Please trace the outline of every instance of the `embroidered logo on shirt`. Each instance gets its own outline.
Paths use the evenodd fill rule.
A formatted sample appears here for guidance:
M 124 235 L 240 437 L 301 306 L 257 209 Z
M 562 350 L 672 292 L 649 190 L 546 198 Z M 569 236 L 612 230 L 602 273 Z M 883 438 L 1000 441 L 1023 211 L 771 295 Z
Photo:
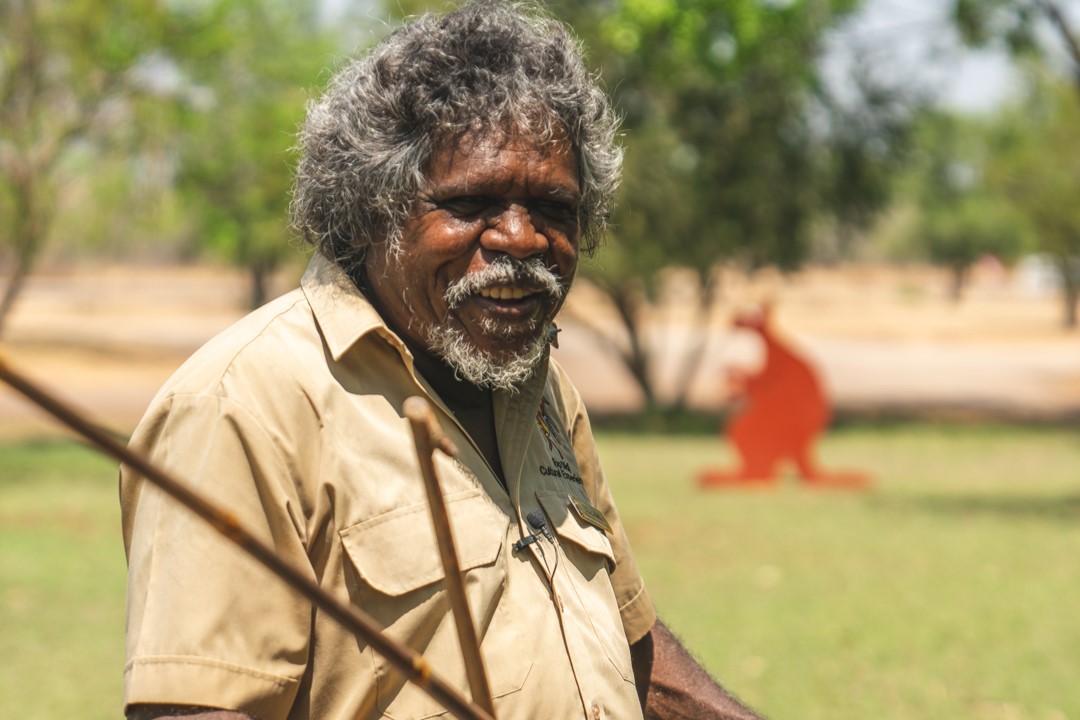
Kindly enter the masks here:
M 547 400 L 542 395 L 536 417 L 538 425 L 545 439 L 549 453 L 557 454 L 560 460 L 565 460 L 564 450 L 569 451 L 568 442 L 558 425 L 548 412 Z
M 542 397 L 536 418 L 538 426 L 545 440 L 551 464 L 539 466 L 539 473 L 544 476 L 560 478 L 582 486 L 583 480 L 577 470 L 569 440 L 549 411 L 549 407 L 546 398 Z

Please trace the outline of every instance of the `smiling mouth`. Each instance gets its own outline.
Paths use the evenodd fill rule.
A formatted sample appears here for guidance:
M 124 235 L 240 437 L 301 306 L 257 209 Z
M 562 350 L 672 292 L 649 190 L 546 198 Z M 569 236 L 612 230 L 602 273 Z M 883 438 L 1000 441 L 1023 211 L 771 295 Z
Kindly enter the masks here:
M 482 288 L 477 290 L 476 294 L 480 297 L 492 300 L 521 300 L 535 294 L 535 290 L 514 286 L 509 286 L 501 285 Z
M 475 323 L 475 329 L 488 338 L 517 342 L 524 337 L 532 335 L 552 306 L 552 297 L 534 286 L 498 284 L 476 289 L 471 296 L 471 309 L 461 308 L 464 312 L 458 316 L 468 324 Z

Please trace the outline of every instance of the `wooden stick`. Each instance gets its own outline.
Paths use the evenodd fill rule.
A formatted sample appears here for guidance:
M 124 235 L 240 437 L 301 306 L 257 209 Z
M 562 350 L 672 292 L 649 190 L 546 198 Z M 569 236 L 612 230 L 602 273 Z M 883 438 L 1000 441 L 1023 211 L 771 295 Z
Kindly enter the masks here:
M 425 482 L 433 524 L 444 571 L 446 586 L 464 660 L 472 700 L 494 717 L 493 701 L 480 650 L 479 642 L 469 607 L 445 502 L 434 466 L 433 453 L 437 447 L 453 458 L 458 451 L 441 430 L 429 402 L 422 397 L 414 396 L 405 400 L 403 411 L 411 424 L 421 471 Z
M 0 353 L 0 379 L 105 453 L 126 465 L 207 522 L 222 535 L 253 557 L 287 584 L 363 641 L 369 644 L 414 683 L 461 720 L 494 720 L 493 713 L 468 700 L 439 676 L 435 675 L 427 661 L 412 649 L 386 635 L 371 617 L 352 604 L 343 602 L 326 592 L 311 578 L 279 557 L 273 549 L 239 524 L 234 516 L 204 498 L 171 475 L 119 442 L 72 407 L 14 369 Z

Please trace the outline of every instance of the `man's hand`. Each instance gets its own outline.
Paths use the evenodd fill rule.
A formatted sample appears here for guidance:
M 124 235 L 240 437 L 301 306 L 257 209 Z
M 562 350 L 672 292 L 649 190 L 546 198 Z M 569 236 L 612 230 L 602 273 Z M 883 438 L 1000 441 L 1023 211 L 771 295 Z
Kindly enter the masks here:
M 646 720 L 763 720 L 761 716 L 746 707 L 719 685 L 684 648 L 680 641 L 658 620 L 651 632 L 630 647 L 634 673 Z

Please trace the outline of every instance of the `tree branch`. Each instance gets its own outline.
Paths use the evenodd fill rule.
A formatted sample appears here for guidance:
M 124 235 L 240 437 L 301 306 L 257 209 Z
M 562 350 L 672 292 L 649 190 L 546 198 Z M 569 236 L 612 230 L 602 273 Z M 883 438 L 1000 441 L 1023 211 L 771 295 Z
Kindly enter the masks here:
M 1075 65 L 1073 75 L 1074 81 L 1080 89 L 1080 46 L 1069 22 L 1055 0 L 1036 0 L 1058 31 Z

